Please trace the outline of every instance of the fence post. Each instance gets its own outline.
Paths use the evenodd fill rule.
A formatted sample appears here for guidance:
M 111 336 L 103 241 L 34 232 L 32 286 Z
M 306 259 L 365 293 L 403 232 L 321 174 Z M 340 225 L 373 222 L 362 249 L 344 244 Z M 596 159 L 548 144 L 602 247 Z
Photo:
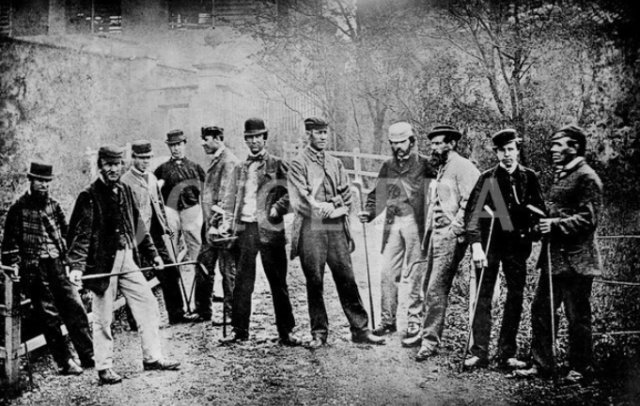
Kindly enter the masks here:
M 362 184 L 362 175 L 361 177 L 362 167 L 360 155 L 360 150 L 358 147 L 354 147 L 353 150 L 354 169 L 355 173 L 354 175 L 354 179 Z M 366 185 L 363 184 L 363 188 L 364 186 L 366 189 Z
M 17 295 L 14 291 L 14 284 L 10 277 L 5 274 L 5 293 L 5 306 L 6 310 L 4 334 L 5 344 L 5 374 L 10 384 L 16 383 L 19 379 L 19 351 L 21 343 L 21 320 L 19 308 L 20 304 L 19 296 L 15 301 Z

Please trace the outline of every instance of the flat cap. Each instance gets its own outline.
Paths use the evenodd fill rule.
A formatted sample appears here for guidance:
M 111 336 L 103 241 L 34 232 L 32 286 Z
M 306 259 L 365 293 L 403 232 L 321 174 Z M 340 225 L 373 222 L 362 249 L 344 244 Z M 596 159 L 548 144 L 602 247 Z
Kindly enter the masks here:
M 328 123 L 326 121 L 321 118 L 315 117 L 311 117 L 304 120 L 305 127 L 305 131 L 320 130 L 326 129 L 328 127 Z
M 108 162 L 115 162 L 115 161 L 119 162 L 123 160 L 124 154 L 124 150 L 116 145 L 110 144 L 106 144 L 108 145 L 101 146 L 98 152 L 98 159 L 102 159 Z
M 132 153 L 133 155 L 140 156 L 144 156 L 144 155 L 148 156 L 152 155 L 152 147 L 150 141 L 146 140 L 137 140 L 133 142 L 132 143 L 131 147 Z
M 575 140 L 580 143 L 586 144 L 586 135 L 583 129 L 574 125 L 568 125 L 561 128 L 554 134 L 553 139 L 562 138 L 560 137 L 566 136 Z
M 500 148 L 509 143 L 515 141 L 521 141 L 521 138 L 518 137 L 516 130 L 512 129 L 505 129 L 500 131 L 499 131 L 492 136 L 492 141 L 495 148 Z
M 462 134 L 458 130 L 451 126 L 445 125 L 440 125 L 433 128 L 431 132 L 427 136 L 429 140 L 430 140 L 437 136 L 445 135 L 446 136 L 450 136 L 453 140 L 458 141 L 462 138 Z
M 201 137 L 204 138 L 208 136 L 214 136 L 219 135 L 224 133 L 224 129 L 222 127 L 214 126 L 205 126 L 201 128 Z
M 412 127 L 409 123 L 405 122 L 398 122 L 393 124 L 389 127 L 388 134 L 388 140 L 391 142 L 400 142 L 404 141 L 410 137 L 414 135 Z

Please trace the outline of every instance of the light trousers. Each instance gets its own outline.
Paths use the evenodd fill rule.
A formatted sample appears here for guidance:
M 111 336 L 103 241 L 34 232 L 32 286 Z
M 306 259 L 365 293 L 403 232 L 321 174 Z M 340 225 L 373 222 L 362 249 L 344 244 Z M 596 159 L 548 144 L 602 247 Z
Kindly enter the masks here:
M 132 313 L 137 325 L 142 347 L 143 362 L 148 363 L 156 362 L 162 358 L 159 330 L 160 320 L 160 315 L 157 301 L 148 283 L 142 273 L 136 272 L 129 274 L 111 277 L 107 290 L 101 295 L 94 292 L 93 305 L 93 334 L 96 371 L 112 368 L 113 364 L 113 337 L 111 327 L 113 319 L 113 307 L 118 289 L 121 291 Z M 138 269 L 133 259 L 132 251 L 128 249 L 117 251 L 112 272 L 123 272 Z

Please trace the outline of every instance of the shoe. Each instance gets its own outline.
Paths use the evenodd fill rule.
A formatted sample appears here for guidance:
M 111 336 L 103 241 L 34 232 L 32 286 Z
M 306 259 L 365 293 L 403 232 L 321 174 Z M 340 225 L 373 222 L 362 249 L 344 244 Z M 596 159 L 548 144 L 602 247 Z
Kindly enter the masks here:
M 102 385 L 110 385 L 119 383 L 122 381 L 122 377 L 114 372 L 112 369 L 106 369 L 104 370 L 98 371 L 99 380 L 99 384 Z
M 411 321 L 408 325 L 405 335 L 405 338 L 411 338 L 419 335 L 421 331 L 420 324 L 412 322 Z
M 583 374 L 575 370 L 570 370 L 568 374 L 562 379 L 562 383 L 569 384 L 580 384 L 586 382 L 585 378 Z
M 326 345 L 326 339 L 324 339 L 319 337 L 315 337 L 308 343 L 307 348 L 312 349 L 316 349 Z
M 95 368 L 95 362 L 92 356 L 89 358 L 81 358 L 81 367 L 85 369 Z
M 383 336 L 394 333 L 397 331 L 396 325 L 394 324 L 381 324 L 380 326 L 372 331 L 372 334 L 376 336 Z
M 386 343 L 386 339 L 373 334 L 374 333 L 368 332 L 357 334 L 352 336 L 352 342 L 360 344 L 385 345 Z
M 222 326 L 225 324 L 228 326 L 230 326 L 232 321 L 230 317 L 227 316 L 225 320 L 224 320 L 221 318 L 216 319 L 212 321 L 212 326 Z
M 301 340 L 289 332 L 288 334 L 280 336 L 280 344 L 286 346 L 294 347 L 295 346 L 299 346 L 302 344 Z
M 481 358 L 477 356 L 472 356 L 466 359 L 465 358 L 464 365 L 465 367 L 470 369 L 477 368 L 486 368 L 488 365 L 488 360 L 485 358 Z
M 174 361 L 170 361 L 165 359 L 161 359 L 155 362 L 149 363 L 143 362 L 143 368 L 145 371 L 156 370 L 180 370 L 180 362 Z
M 434 348 L 423 346 L 421 346 L 415 357 L 416 362 L 420 362 L 424 361 L 433 356 L 436 355 L 436 351 Z
M 186 315 L 184 313 L 182 314 L 177 315 L 170 317 L 169 318 L 169 323 L 170 325 L 174 325 L 184 323 L 188 323 L 192 321 L 193 320 L 188 319 Z
M 527 363 L 518 359 L 514 357 L 506 359 L 504 359 L 499 362 L 499 366 L 506 369 L 526 369 L 527 365 Z
M 248 340 L 248 333 L 245 332 L 241 333 L 235 330 L 234 329 L 229 336 L 221 338 L 220 343 L 224 345 L 236 343 L 243 342 Z
M 401 343 L 402 347 L 408 348 L 417 347 L 421 345 L 422 337 L 419 333 L 418 335 L 411 337 L 404 338 Z
M 71 358 L 70 358 L 60 372 L 63 375 L 80 375 L 83 373 L 83 369 Z
M 538 370 L 537 366 L 533 365 L 531 368 L 525 369 L 517 369 L 513 372 L 514 376 L 520 377 L 523 378 L 529 378 L 536 377 L 540 375 L 540 371 Z
M 191 314 L 186 314 L 184 317 L 185 321 L 194 323 L 199 322 L 206 322 L 211 321 L 211 315 L 205 315 L 198 313 L 189 313 Z

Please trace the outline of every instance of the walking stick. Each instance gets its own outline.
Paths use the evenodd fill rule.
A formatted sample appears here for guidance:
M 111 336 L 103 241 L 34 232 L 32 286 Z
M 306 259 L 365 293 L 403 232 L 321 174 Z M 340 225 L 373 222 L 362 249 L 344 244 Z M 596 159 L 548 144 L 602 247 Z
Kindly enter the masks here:
M 365 254 L 367 274 L 367 278 L 369 294 L 370 309 L 372 326 L 375 328 L 375 323 L 374 306 L 373 302 L 371 281 L 370 272 L 369 257 L 367 240 L 366 233 L 366 227 L 365 223 L 362 223 Z M 361 205 L 361 210 L 364 211 L 365 209 L 365 203 L 362 198 L 362 183 L 357 180 L 353 182 L 353 186 L 357 189 Z
M 154 266 L 151 267 L 139 268 L 138 269 L 120 272 L 111 273 L 93 274 L 80 277 L 82 281 L 89 280 L 108 278 L 116 276 L 138 272 L 154 271 L 158 271 L 162 270 Z M 196 261 L 187 261 L 185 262 L 165 265 L 164 269 L 186 265 L 190 265 L 199 263 Z
M 459 372 L 463 372 L 465 367 L 464 363 L 466 359 L 469 349 L 469 347 L 473 331 L 473 325 L 475 317 L 479 298 L 483 279 L 486 266 L 483 264 L 481 268 L 480 276 L 477 283 L 476 292 L 471 315 L 469 322 L 469 329 L 464 348 L 463 356 L 460 365 Z M 486 205 L 483 208 L 491 217 L 488 239 L 485 248 L 486 257 L 488 258 L 491 241 L 495 220 L 495 215 L 492 209 Z
M 556 362 L 557 357 L 556 344 L 555 308 L 554 303 L 553 283 L 552 276 L 551 245 L 551 239 L 549 235 L 546 240 L 546 249 L 548 278 L 549 288 L 550 309 L 551 327 L 551 332 L 552 336 L 551 341 L 552 358 L 551 369 L 554 385 L 557 385 L 558 381 Z M 533 213 L 542 218 L 546 217 L 545 213 L 540 209 L 532 205 L 527 205 L 527 208 Z

